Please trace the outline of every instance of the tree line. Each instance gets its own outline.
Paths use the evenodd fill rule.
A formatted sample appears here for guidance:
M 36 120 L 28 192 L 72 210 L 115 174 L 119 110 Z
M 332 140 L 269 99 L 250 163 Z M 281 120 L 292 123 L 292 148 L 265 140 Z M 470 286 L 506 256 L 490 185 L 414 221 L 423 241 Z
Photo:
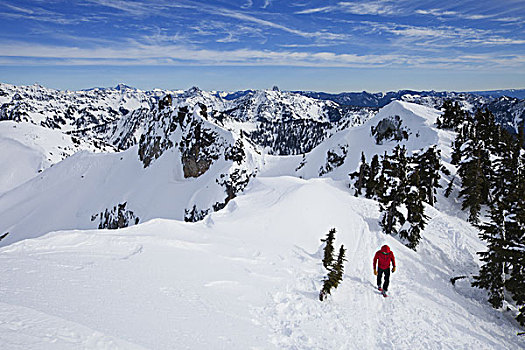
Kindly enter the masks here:
M 525 153 L 523 149 L 523 126 L 516 136 L 497 124 L 491 111 L 478 109 L 473 115 L 462 110 L 457 102 L 445 101 L 443 107 L 444 112 L 437 122 L 437 127 L 455 131 L 457 135 L 453 143 L 452 163 L 457 166 L 461 184 L 459 196 L 462 201 L 462 209 L 468 211 L 468 221 L 480 229 L 480 238 L 487 242 L 487 251 L 479 252 L 483 264 L 472 285 L 488 290 L 489 302 L 496 308 L 502 307 L 506 296 L 511 297 L 519 308 L 517 320 L 525 326 Z M 482 209 L 486 209 L 487 215 L 482 216 Z
M 435 146 L 416 152 L 412 155 L 408 155 L 405 147 L 397 145 L 391 154 L 385 152 L 381 157 L 374 155 L 369 165 L 363 152 L 361 156 L 361 164 L 356 172 L 349 174 L 354 190 L 354 195 L 374 199 L 380 203 L 381 218 L 380 225 L 385 234 L 398 234 L 408 248 L 416 250 L 421 238 L 421 233 L 425 227 L 428 218 L 425 214 L 425 203 L 433 206 L 436 201 L 436 190 L 441 187 L 439 180 L 442 173 L 449 175 L 448 170 L 442 165 L 440 152 Z

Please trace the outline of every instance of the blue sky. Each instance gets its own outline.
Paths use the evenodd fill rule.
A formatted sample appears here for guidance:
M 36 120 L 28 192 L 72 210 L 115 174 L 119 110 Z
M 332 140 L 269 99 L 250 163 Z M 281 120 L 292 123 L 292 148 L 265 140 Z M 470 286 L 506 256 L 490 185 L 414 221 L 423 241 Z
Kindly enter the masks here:
M 192 0 L 32 0 L 2 1 L 0 5 L 0 81 L 16 84 L 31 84 L 35 82 L 60 89 L 76 89 L 97 86 L 109 86 L 122 82 L 141 88 L 187 88 L 195 85 L 205 89 L 233 90 L 251 88 L 270 88 L 273 84 L 289 90 L 346 91 L 382 91 L 402 89 L 473 90 L 525 87 L 525 0 L 476 1 L 382 0 L 373 1 L 281 0 L 200 1 Z

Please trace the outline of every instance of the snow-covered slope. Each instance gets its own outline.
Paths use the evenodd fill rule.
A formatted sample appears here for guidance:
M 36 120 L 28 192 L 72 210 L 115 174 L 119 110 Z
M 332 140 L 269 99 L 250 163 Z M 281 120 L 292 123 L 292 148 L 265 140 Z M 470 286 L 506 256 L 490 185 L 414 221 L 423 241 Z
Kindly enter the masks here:
M 12 189 L 37 175 L 41 171 L 81 150 L 85 150 L 93 152 L 106 151 L 114 151 L 113 147 L 106 144 L 98 143 L 97 144 L 65 134 L 60 131 L 38 126 L 31 123 L 17 123 L 13 121 L 1 121 L 0 126 L 0 163 L 2 167 L 0 174 L 0 194 Z
M 22 241 L 0 249 L 0 271 L 3 282 L 0 288 L 0 344 L 9 349 L 139 348 L 245 349 L 249 348 L 280 349 L 434 349 L 439 348 L 516 349 L 525 347 L 524 339 L 517 337 L 514 323 L 487 305 L 481 292 L 458 280 L 455 288 L 449 281 L 450 277 L 470 272 L 477 264 L 475 251 L 483 249 L 471 225 L 433 210 L 418 253 L 410 250 L 392 238 L 381 233 L 377 224 L 379 213 L 375 202 L 352 197 L 340 183 L 327 179 L 302 180 L 290 177 L 256 179 L 243 195 L 231 201 L 223 211 L 212 214 L 199 224 L 158 219 L 117 231 L 68 231 L 51 233 L 39 238 Z M 347 249 L 346 273 L 342 284 L 328 301 L 319 303 L 318 294 L 323 276 L 320 240 L 332 226 L 336 228 L 336 245 L 344 244 Z M 391 296 L 385 300 L 375 289 L 371 263 L 374 251 L 386 243 L 395 251 L 398 269 L 391 277 Z
M 169 218 L 193 221 L 198 220 L 209 211 L 221 209 L 246 186 L 258 169 L 258 156 L 250 145 L 230 132 L 206 121 L 203 117 L 204 111 L 197 107 L 194 111 L 180 109 L 173 105 L 166 105 L 158 109 L 148 125 L 148 137 L 142 137 L 138 145 L 122 152 L 99 154 L 80 152 L 45 170 L 25 184 L 0 196 L 0 232 L 10 232 L 0 244 L 4 245 L 26 238 L 35 237 L 50 231 L 62 229 L 80 229 L 117 226 L 122 227 L 153 218 Z
M 321 176 L 328 176 L 334 179 L 341 180 L 348 180 L 348 174 L 358 169 L 362 151 L 368 161 L 376 154 L 382 155 L 385 151 L 389 152 L 397 145 L 404 145 L 409 153 L 438 143 L 442 148 L 447 148 L 451 144 L 440 144 L 438 135 L 439 131 L 434 127 L 435 121 L 440 112 L 431 108 L 411 103 L 399 101 L 394 101 L 380 110 L 376 115 L 361 126 L 340 131 L 314 149 L 302 160 L 298 174 L 304 178 L 315 178 Z M 406 132 L 406 138 L 402 137 L 399 141 L 389 138 L 379 141 L 373 131 L 384 120 L 388 121 L 384 123 L 392 123 L 391 127 Z M 334 160 L 330 155 L 336 155 Z
M 107 227 L 107 221 L 118 221 L 119 213 L 126 218 L 125 226 L 159 217 L 193 221 L 201 219 L 207 213 L 221 209 L 231 199 L 241 192 L 253 177 L 260 173 L 264 176 L 295 176 L 307 179 L 323 176 L 348 183 L 348 174 L 356 171 L 363 151 L 369 161 L 373 155 L 391 151 L 396 144 L 403 144 L 410 153 L 437 144 L 445 156 L 450 154 L 450 133 L 437 130 L 433 126 L 439 111 L 411 103 L 396 101 L 385 107 L 373 118 L 362 126 L 346 129 L 335 134 L 305 156 L 278 157 L 258 153 L 249 142 L 240 136 L 211 122 L 210 114 L 203 105 L 196 105 L 192 111 L 172 99 L 164 98 L 144 124 L 139 144 L 123 152 L 102 154 L 79 153 L 44 171 L 25 185 L 0 196 L 0 232 L 11 232 L 0 244 L 5 245 L 24 238 L 35 237 L 50 231 L 62 229 Z M 386 122 L 405 133 L 406 137 L 399 140 L 385 139 L 378 142 L 378 132 L 371 132 Z

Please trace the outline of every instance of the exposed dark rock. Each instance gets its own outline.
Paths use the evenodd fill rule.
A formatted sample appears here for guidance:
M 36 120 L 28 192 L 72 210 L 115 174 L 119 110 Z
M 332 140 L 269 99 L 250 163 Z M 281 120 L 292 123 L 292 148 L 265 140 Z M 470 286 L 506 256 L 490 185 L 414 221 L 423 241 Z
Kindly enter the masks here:
M 375 138 L 376 144 L 381 145 L 384 140 L 391 140 L 400 141 L 404 139 L 408 139 L 409 131 L 407 127 L 402 126 L 402 121 L 399 115 L 388 117 L 383 119 L 378 123 L 376 127 L 372 126 L 371 130 L 372 134 Z
M 339 145 L 339 150 L 328 150 L 326 159 L 327 159 L 326 163 L 319 171 L 319 176 L 322 176 L 332 171 L 343 164 L 346 158 L 348 150 L 346 145 Z
M 163 110 L 164 108 L 172 106 L 172 96 L 169 94 L 159 100 L 158 107 L 159 107 L 159 111 Z
M 186 222 L 196 222 L 202 220 L 209 213 L 210 209 L 200 210 L 198 209 L 196 205 L 195 204 L 191 210 L 186 209 L 185 211 L 184 220 Z
M 140 220 L 131 210 L 126 210 L 127 201 L 123 203 L 117 205 L 110 210 L 107 209 L 103 212 L 96 214 L 91 217 L 91 221 L 95 221 L 99 217 L 99 222 L 98 229 L 115 229 L 122 228 L 138 224 Z
M 185 178 L 198 177 L 207 171 L 215 160 L 217 160 L 222 152 L 220 148 L 216 143 L 219 137 L 217 133 L 210 129 L 208 129 L 203 126 L 203 122 L 196 120 L 192 120 L 185 128 L 185 133 L 181 141 L 179 146 L 182 156 L 182 161 L 184 176 Z
M 178 111 L 177 118 L 173 118 L 173 110 L 170 109 L 166 112 L 160 112 L 154 111 L 148 127 L 148 131 L 140 136 L 138 152 L 140 158 L 145 168 L 149 166 L 153 160 L 157 159 L 168 149 L 174 146 L 173 142 L 171 141 L 169 137 L 178 127 L 177 120 L 179 119 L 181 111 Z

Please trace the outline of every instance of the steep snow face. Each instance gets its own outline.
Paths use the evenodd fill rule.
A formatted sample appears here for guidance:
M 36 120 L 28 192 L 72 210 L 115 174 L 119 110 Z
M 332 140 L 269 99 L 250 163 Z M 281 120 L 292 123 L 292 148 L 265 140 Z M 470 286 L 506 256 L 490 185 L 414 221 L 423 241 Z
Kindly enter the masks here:
M 11 121 L 1 121 L 0 126 L 0 163 L 2 167 L 0 174 L 0 194 L 12 189 L 30 179 L 48 167 L 72 155 L 81 150 L 87 150 L 92 152 L 109 151 L 114 151 L 114 148 L 106 144 L 89 142 L 70 135 L 65 134 L 60 131 L 42 127 L 29 123 L 18 123 Z
M 72 348 L 99 349 L 104 347 L 162 349 L 173 347 L 207 349 L 333 349 L 435 348 L 518 349 L 525 347 L 524 338 L 517 337 L 514 323 L 489 307 L 483 294 L 461 279 L 453 287 L 449 277 L 470 273 L 477 264 L 476 251 L 483 249 L 473 228 L 463 221 L 429 210 L 430 219 L 418 252 L 410 250 L 391 237 L 382 234 L 377 224 L 379 214 L 376 202 L 351 196 L 341 184 L 328 179 L 303 180 L 290 177 L 255 179 L 243 195 L 231 201 L 223 211 L 211 214 L 204 221 L 194 224 L 158 219 L 117 231 L 98 230 L 54 232 L 36 239 L 25 240 L 0 249 L 0 272 L 3 282 L 0 288 L 0 342 L 7 348 Z M 345 244 L 347 260 L 343 282 L 326 302 L 319 302 L 318 295 L 325 272 L 321 264 L 322 248 L 320 241 L 333 226 L 337 229 L 335 247 Z M 376 290 L 372 266 L 372 255 L 384 244 L 388 244 L 396 256 L 397 271 L 391 275 L 390 296 L 385 299 Z
M 394 101 L 380 110 L 376 115 L 361 126 L 344 130 L 334 135 L 310 152 L 298 165 L 297 174 L 304 178 L 315 178 L 321 176 L 326 176 L 339 180 L 348 180 L 348 174 L 355 171 L 359 165 L 362 151 L 365 155 L 368 161 L 376 154 L 382 155 L 385 151 L 389 152 L 397 145 L 404 145 L 409 153 L 437 144 L 442 148 L 449 148 L 450 145 L 441 145 L 437 130 L 433 126 L 440 112 L 431 108 L 403 101 Z M 378 137 L 378 133 L 383 133 L 383 137 Z M 396 133 L 399 137 L 396 140 Z M 391 130 L 391 133 L 385 132 Z

